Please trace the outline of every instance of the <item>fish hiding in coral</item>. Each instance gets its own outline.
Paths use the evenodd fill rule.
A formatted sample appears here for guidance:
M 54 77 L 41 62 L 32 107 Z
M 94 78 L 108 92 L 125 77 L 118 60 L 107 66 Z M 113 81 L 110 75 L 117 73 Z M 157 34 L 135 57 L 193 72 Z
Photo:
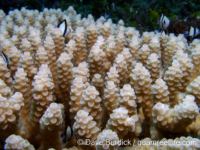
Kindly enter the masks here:
M 71 126 L 72 125 L 68 125 L 65 133 L 62 137 L 64 143 L 65 143 L 71 140 L 71 139 L 73 135 L 73 130 Z
M 71 29 L 68 27 L 66 19 L 63 20 L 63 21 L 59 23 L 57 27 L 62 31 L 64 37 L 69 34 L 71 33 Z
M 193 39 L 198 38 L 200 37 L 200 30 L 199 29 L 192 26 L 190 26 L 189 30 L 184 33 L 184 34 L 188 41 L 192 41 Z
M 9 59 L 8 58 L 3 51 L 1 51 L 1 55 L 7 65 L 8 67 L 9 65 Z
M 162 12 L 162 15 L 160 19 L 160 24 L 161 32 L 165 31 L 166 33 L 166 30 L 168 27 L 170 23 L 170 21 Z

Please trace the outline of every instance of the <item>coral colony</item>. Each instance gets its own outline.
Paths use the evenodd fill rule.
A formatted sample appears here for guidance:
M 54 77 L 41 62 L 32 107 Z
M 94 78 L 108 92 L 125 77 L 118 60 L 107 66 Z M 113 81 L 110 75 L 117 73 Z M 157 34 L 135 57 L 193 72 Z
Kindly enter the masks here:
M 0 56 L 0 131 L 1 147 L 7 150 L 32 150 L 36 149 L 43 150 L 114 150 L 118 149 L 125 150 L 171 150 L 190 150 L 200 150 L 200 117 L 199 113 L 200 99 L 200 78 L 199 74 L 200 64 L 200 40 L 195 39 L 189 45 L 183 35 L 176 36 L 172 34 L 145 32 L 141 34 L 133 27 L 124 27 L 124 22 L 120 19 L 116 25 L 109 19 L 101 17 L 95 21 L 92 15 L 84 19 L 70 6 L 68 9 L 62 12 L 61 9 L 45 9 L 41 12 L 24 8 L 20 10 L 9 11 L 8 16 L 0 9 L 0 51 L 5 54 Z

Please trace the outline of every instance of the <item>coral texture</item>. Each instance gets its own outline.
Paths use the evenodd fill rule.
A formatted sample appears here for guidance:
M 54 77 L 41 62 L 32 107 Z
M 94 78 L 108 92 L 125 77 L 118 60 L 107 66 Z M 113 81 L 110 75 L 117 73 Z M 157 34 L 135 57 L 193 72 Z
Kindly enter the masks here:
M 0 51 L 4 52 L 8 58 L 9 64 L 0 56 L 0 143 L 5 140 L 4 149 L 8 149 L 73 150 L 124 150 L 181 149 L 191 149 L 196 150 L 200 149 L 200 140 L 196 138 L 200 135 L 200 116 L 199 112 L 200 102 L 200 77 L 199 73 L 200 63 L 200 39 L 195 39 L 189 45 L 183 35 L 166 34 L 157 31 L 141 33 L 133 27 L 125 27 L 125 23 L 122 19 L 116 23 L 102 16 L 96 20 L 90 13 L 86 18 L 79 15 L 71 5 L 67 10 L 45 8 L 40 12 L 36 10 L 29 10 L 25 8 L 12 10 L 7 14 L 0 10 Z M 71 32 L 64 35 L 57 25 L 65 19 Z M 166 145 L 144 144 L 150 140 L 168 141 Z M 174 140 L 182 142 L 195 141 L 195 143 L 189 143 L 185 145 L 174 145 L 168 142 Z M 130 141 L 129 145 L 116 143 L 112 144 L 105 144 L 108 140 L 113 141 Z M 92 143 L 88 144 L 89 139 Z

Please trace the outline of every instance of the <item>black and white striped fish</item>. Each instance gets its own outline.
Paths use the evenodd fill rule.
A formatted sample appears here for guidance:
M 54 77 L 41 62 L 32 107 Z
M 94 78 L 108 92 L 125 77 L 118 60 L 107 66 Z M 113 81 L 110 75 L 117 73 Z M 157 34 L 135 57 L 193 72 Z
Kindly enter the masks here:
M 68 27 L 66 19 L 63 20 L 63 21 L 59 23 L 57 27 L 61 30 L 64 37 L 69 34 L 71 33 L 71 29 Z
M 160 24 L 161 32 L 165 31 L 168 27 L 170 23 L 170 20 L 162 13 L 160 20 Z
M 190 26 L 189 30 L 185 32 L 186 37 L 191 37 L 193 39 L 199 35 L 200 35 L 200 30 L 199 29 L 192 26 Z
M 71 139 L 73 135 L 73 130 L 71 126 L 72 125 L 68 125 L 66 129 L 65 133 L 62 137 L 64 143 L 68 142 L 70 139 L 71 141 Z
M 2 50 L 0 53 L 3 59 L 7 65 L 8 67 L 9 65 L 9 59 L 8 58 Z

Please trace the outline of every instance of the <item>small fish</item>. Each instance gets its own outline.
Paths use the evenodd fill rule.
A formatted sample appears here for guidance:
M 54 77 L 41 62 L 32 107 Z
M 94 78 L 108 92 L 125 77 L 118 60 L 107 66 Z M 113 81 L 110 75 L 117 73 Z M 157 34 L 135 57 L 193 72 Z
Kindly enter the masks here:
M 194 39 L 196 37 L 200 34 L 200 30 L 199 29 L 192 26 L 191 26 L 189 30 L 189 36 L 190 36 Z
M 113 12 L 115 9 L 115 4 L 113 2 L 111 5 Z
M 162 15 L 160 19 L 160 28 L 163 30 L 161 32 L 165 31 L 168 27 L 170 23 L 170 21 L 162 12 Z
M 63 35 L 63 37 L 64 37 L 69 34 L 71 33 L 71 29 L 68 28 L 66 19 L 63 20 L 63 21 L 59 23 L 57 27 L 62 31 Z
M 184 33 L 185 36 L 188 41 L 189 42 L 190 42 L 194 39 L 198 37 L 200 34 L 200 30 L 199 29 L 192 26 L 190 26 L 189 30 Z
M 65 133 L 62 137 L 64 143 L 68 142 L 72 137 L 73 135 L 73 130 L 71 126 L 72 125 L 68 125 Z
M 8 58 L 3 51 L 1 51 L 1 55 L 7 65 L 8 67 L 9 65 L 9 59 Z

